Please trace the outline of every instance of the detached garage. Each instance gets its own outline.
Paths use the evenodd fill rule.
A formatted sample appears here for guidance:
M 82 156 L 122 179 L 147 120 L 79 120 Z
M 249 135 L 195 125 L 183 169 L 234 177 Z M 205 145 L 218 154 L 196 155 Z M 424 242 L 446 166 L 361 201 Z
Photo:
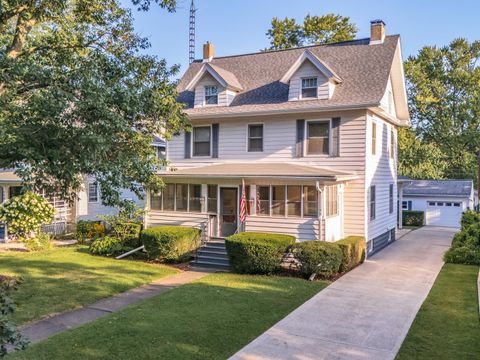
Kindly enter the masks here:
M 473 209 L 474 205 L 474 189 L 472 180 L 410 180 L 404 182 L 402 202 L 402 210 L 424 211 L 426 225 L 450 227 L 459 227 L 462 213 L 468 209 Z

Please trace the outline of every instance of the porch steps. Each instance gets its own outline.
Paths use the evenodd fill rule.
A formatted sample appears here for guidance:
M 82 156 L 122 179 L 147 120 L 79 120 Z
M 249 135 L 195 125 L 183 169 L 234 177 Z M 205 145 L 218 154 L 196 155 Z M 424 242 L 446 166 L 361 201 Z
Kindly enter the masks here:
M 207 242 L 198 249 L 195 260 L 191 264 L 203 267 L 217 268 L 220 270 L 229 270 L 229 262 L 228 257 L 225 246 L 225 240 L 222 238 L 210 238 L 208 242 Z

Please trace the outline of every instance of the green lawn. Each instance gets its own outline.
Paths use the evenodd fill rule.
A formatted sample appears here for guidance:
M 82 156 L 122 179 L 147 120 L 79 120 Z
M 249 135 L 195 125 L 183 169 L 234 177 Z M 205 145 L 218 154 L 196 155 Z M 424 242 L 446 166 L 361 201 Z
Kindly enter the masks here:
M 62 359 L 113 359 L 117 360 L 126 359 L 225 359 L 259 335 L 327 285 L 327 282 L 310 282 L 296 278 L 236 275 L 230 274 L 213 274 L 195 282 L 170 291 L 71 331 L 57 335 L 40 343 L 30 346 L 28 350 L 11 355 L 7 359 L 32 359 L 39 360 Z
M 118 260 L 89 255 L 85 246 L 75 246 L 77 247 L 57 248 L 49 251 L 33 253 L 19 252 L 6 252 L 0 253 L 0 274 L 9 274 L 21 276 L 24 280 L 19 289 L 13 296 L 17 309 L 14 315 L 14 321 L 18 324 L 41 318 L 47 315 L 60 312 L 94 302 L 99 299 L 115 294 L 177 272 L 175 269 L 164 266 L 153 265 L 138 261 Z
M 421 308 L 404 342 L 396 359 L 401 360 L 413 360 L 417 359 L 426 360 L 448 360 L 471 360 L 480 358 L 480 328 L 477 287 L 478 266 L 446 264 L 440 273 L 430 293 Z

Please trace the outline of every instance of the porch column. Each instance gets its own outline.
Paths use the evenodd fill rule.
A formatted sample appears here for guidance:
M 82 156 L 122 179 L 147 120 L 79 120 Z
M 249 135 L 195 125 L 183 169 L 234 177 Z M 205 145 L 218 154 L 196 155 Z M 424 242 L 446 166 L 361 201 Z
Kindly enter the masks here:
M 398 213 L 399 211 L 398 220 L 398 228 L 401 229 L 402 229 L 403 223 L 403 205 L 402 207 L 403 199 L 403 188 L 402 184 L 399 184 L 398 187 L 399 196 L 398 207 Z
M 148 214 L 150 210 L 151 198 L 151 191 L 149 190 L 147 190 L 145 200 L 144 216 L 143 223 L 144 223 L 143 226 L 145 229 L 148 227 Z

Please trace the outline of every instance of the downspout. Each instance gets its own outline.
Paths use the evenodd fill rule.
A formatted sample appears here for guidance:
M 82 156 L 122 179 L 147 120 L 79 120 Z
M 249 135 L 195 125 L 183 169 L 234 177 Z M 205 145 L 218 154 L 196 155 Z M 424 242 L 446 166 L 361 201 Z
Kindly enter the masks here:
M 319 240 L 322 241 L 322 233 L 323 227 L 322 220 L 323 210 L 323 206 L 321 206 L 320 206 L 319 223 Z M 320 202 L 320 205 L 324 204 L 323 203 L 323 190 L 320 186 L 320 182 L 318 181 L 316 181 L 316 189 L 318 192 L 320 196 L 319 198 Z

